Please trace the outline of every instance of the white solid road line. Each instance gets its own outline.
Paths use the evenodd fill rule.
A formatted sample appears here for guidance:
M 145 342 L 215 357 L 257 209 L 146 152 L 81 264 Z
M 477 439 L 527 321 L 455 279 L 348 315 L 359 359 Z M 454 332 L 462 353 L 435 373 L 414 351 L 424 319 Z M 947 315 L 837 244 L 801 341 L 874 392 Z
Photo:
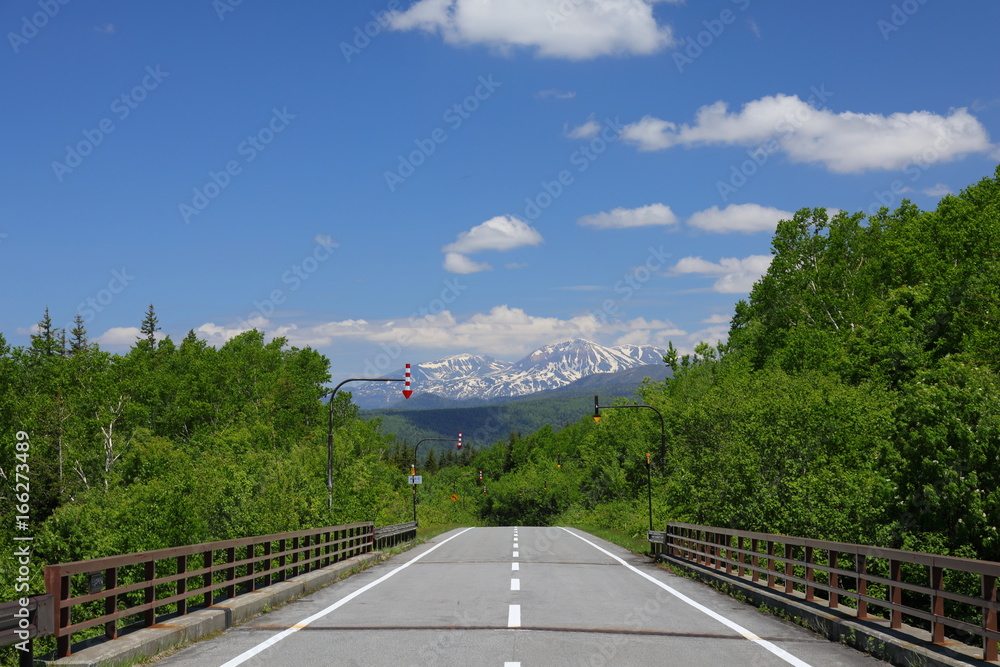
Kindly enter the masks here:
M 517 628 L 521 627 L 520 609 L 520 605 L 511 604 L 509 607 L 508 624 L 508 628 Z
M 797 667 L 811 667 L 810 665 L 770 642 L 762 639 L 747 629 L 699 603 L 676 590 L 666 584 L 630 565 L 623 560 L 594 543 L 579 535 L 563 527 L 559 527 L 563 530 L 612 558 L 630 570 L 645 578 L 689 605 L 711 617 L 735 631 L 747 639 L 761 646 L 786 662 Z
M 448 538 L 407 562 L 376 580 L 349 594 L 322 610 L 306 618 L 249 650 L 224 663 L 221 667 L 234 667 L 253 657 L 299 630 L 304 628 L 365 592 L 403 570 L 453 539 L 472 529 L 468 528 Z

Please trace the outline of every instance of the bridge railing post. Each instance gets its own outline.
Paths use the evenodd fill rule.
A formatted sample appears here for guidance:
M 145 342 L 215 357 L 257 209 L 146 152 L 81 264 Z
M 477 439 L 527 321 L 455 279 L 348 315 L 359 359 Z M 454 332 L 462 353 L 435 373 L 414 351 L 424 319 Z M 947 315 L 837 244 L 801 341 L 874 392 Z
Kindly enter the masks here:
M 856 557 L 856 569 L 858 573 L 858 589 L 857 591 L 859 596 L 857 608 L 857 619 L 862 620 L 869 618 L 868 611 L 868 602 L 864 598 L 868 593 L 868 560 L 866 555 L 859 553 Z
M 981 613 L 984 631 L 993 632 L 998 632 L 998 613 L 996 608 L 988 603 L 997 603 L 998 597 L 997 576 L 983 574 L 981 580 L 981 596 L 985 604 L 981 609 Z M 984 637 L 983 649 L 985 661 L 998 661 L 998 640 L 988 637 Z

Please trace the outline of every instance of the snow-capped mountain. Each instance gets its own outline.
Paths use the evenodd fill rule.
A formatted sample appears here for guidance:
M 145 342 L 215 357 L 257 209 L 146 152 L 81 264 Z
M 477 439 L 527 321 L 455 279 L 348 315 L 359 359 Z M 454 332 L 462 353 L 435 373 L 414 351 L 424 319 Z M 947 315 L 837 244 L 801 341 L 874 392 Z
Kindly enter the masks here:
M 411 372 L 413 394 L 433 394 L 455 400 L 486 401 L 525 395 L 561 387 L 581 378 L 599 373 L 614 373 L 643 365 L 662 364 L 665 350 L 651 346 L 630 345 L 607 347 L 582 339 L 545 346 L 515 362 L 508 362 L 481 355 L 461 354 L 445 357 L 436 361 L 413 365 Z M 384 408 L 403 400 L 398 388 L 388 383 L 357 384 L 350 388 L 355 403 L 365 409 Z M 386 377 L 403 377 L 401 369 Z

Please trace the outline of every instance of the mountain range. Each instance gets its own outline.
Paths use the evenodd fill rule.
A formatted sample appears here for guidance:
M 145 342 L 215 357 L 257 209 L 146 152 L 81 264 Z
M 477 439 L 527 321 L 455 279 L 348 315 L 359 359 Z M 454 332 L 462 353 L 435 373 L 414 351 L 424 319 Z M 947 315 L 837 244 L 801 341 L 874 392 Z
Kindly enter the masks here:
M 626 345 L 609 348 L 581 338 L 570 341 L 545 346 L 514 362 L 503 361 L 484 355 L 463 354 L 451 355 L 435 361 L 413 365 L 411 369 L 413 401 L 427 407 L 434 400 L 465 406 L 482 405 L 561 388 L 599 374 L 617 374 L 640 367 L 659 366 L 666 372 L 663 360 L 664 349 L 653 346 Z M 406 408 L 398 387 L 388 383 L 369 383 L 351 387 L 353 402 L 363 409 Z M 386 377 L 402 377 L 404 371 L 400 369 Z

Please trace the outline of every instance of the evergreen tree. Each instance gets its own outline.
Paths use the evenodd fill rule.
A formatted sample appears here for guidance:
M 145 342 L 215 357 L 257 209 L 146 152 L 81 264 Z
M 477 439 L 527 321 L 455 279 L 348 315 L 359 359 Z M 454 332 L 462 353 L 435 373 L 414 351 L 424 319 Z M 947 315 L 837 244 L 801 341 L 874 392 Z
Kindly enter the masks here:
M 156 337 L 155 332 L 159 330 L 158 321 L 153 304 L 150 304 L 140 327 L 140 333 L 145 337 L 139 339 L 140 346 L 151 351 L 155 351 L 157 347 Z
M 81 313 L 76 313 L 74 317 L 74 326 L 70 333 L 72 337 L 69 344 L 69 349 L 72 354 L 77 354 L 87 349 L 90 344 L 88 339 L 84 321 Z
M 62 354 L 62 330 L 53 326 L 48 307 L 46 307 L 43 316 L 37 324 L 38 332 L 31 334 L 31 348 L 33 354 L 44 357 L 50 357 Z

